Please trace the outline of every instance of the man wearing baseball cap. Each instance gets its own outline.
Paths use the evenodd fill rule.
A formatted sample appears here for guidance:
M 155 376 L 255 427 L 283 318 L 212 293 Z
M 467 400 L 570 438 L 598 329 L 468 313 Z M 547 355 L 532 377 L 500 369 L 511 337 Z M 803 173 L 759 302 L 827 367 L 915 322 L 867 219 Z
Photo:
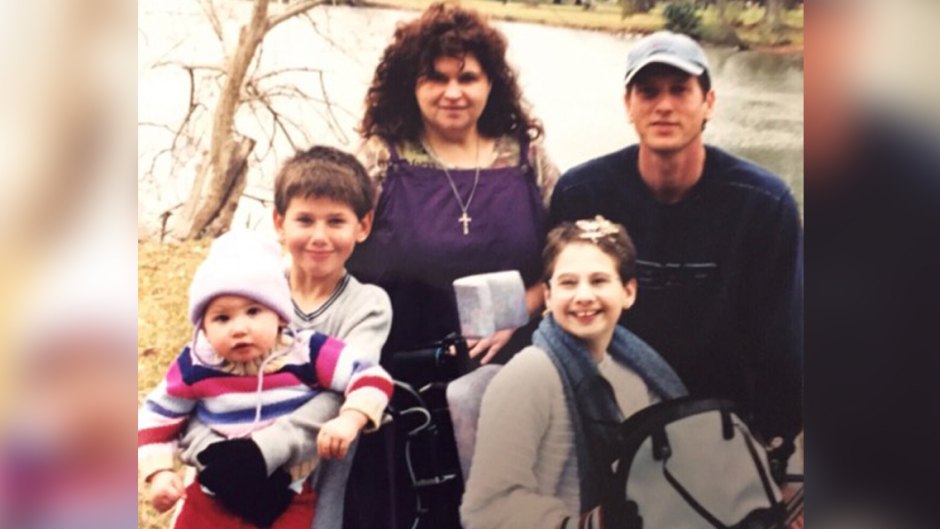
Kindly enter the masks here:
M 619 322 L 644 339 L 667 359 L 694 396 L 727 398 L 736 402 L 765 441 L 775 447 L 778 475 L 793 450 L 793 440 L 802 427 L 801 395 L 802 361 L 802 229 L 797 205 L 783 182 L 767 170 L 704 142 L 702 134 L 716 104 L 707 58 L 701 47 L 688 36 L 662 31 L 639 39 L 628 54 L 625 78 L 625 107 L 639 137 L 639 143 L 573 167 L 559 180 L 551 200 L 552 223 L 593 217 L 598 214 L 625 226 L 636 244 L 638 292 L 635 306 Z

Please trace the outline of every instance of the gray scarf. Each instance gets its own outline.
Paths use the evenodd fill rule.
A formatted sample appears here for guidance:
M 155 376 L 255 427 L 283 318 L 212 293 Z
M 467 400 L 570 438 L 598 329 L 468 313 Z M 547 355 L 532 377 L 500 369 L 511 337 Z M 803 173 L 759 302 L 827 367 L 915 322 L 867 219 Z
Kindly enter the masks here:
M 624 419 L 609 382 L 601 376 L 590 352 L 582 341 L 560 328 L 551 315 L 547 315 L 533 335 L 533 344 L 546 352 L 560 375 L 573 428 L 578 465 L 581 503 L 581 512 L 586 512 L 600 504 L 605 487 L 612 477 L 611 464 L 619 457 L 620 425 Z M 687 395 L 686 388 L 674 371 L 651 347 L 631 332 L 618 324 L 608 351 L 615 360 L 628 366 L 642 378 L 649 388 L 664 400 Z

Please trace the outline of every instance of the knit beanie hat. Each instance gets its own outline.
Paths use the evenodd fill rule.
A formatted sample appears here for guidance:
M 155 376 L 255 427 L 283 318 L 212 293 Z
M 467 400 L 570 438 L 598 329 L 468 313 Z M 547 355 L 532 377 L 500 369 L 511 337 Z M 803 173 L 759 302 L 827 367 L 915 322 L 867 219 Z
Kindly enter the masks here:
M 275 312 L 286 322 L 290 321 L 293 308 L 290 290 L 281 259 L 279 246 L 275 240 L 247 230 L 239 230 L 225 233 L 213 241 L 207 257 L 195 272 L 189 291 L 189 318 L 195 326 L 199 326 L 210 301 L 219 295 L 237 295 L 252 299 L 264 305 Z

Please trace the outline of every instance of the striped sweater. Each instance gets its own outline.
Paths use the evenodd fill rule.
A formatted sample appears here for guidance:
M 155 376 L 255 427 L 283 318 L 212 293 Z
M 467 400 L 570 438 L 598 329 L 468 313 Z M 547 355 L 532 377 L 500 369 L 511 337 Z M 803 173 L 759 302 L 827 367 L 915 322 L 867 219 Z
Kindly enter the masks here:
M 178 437 L 191 417 L 195 417 L 226 438 L 242 437 L 267 426 L 277 418 L 291 413 L 323 390 L 337 391 L 347 397 L 342 409 L 355 409 L 367 416 L 372 427 L 378 426 L 392 392 L 392 380 L 381 366 L 361 361 L 362 356 L 340 341 L 317 332 L 301 332 L 294 341 L 257 364 L 231 363 L 220 360 L 201 332 L 194 342 L 187 345 L 170 367 L 164 379 L 147 397 L 138 413 L 138 465 L 142 477 L 146 478 L 159 470 L 172 468 Z

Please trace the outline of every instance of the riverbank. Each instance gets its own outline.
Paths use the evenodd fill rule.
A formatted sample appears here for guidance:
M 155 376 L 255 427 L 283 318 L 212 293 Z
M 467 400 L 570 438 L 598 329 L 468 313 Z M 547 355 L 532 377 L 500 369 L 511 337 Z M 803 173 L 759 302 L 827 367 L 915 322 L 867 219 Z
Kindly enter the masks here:
M 461 0 L 461 4 L 498 20 L 533 23 L 576 29 L 602 31 L 621 35 L 646 34 L 663 28 L 665 23 L 662 13 L 663 5 L 656 6 L 651 12 L 621 17 L 621 8 L 617 2 L 598 2 L 589 10 L 572 4 L 573 0 L 564 0 L 566 4 L 541 3 L 529 0 L 506 2 L 491 0 Z M 743 9 L 737 17 L 734 26 L 738 46 L 770 53 L 803 53 L 803 8 L 784 13 L 784 29 L 772 36 L 767 35 L 761 28 L 760 20 L 764 9 L 757 7 Z M 718 45 L 728 45 L 728 37 L 717 39 L 717 14 L 712 7 L 702 12 L 702 41 Z M 372 7 L 419 11 L 425 9 L 431 2 L 427 0 L 364 0 L 364 4 Z

